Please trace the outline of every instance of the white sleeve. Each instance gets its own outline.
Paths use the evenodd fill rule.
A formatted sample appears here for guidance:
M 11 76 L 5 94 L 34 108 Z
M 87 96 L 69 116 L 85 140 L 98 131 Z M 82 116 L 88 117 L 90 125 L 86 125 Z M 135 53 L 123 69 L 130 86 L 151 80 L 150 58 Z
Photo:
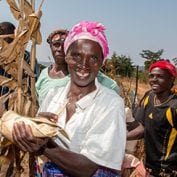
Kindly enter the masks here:
M 93 116 L 94 116 L 94 120 L 92 125 L 86 136 L 81 148 L 81 153 L 91 160 L 100 165 L 110 168 L 114 169 L 121 170 L 121 167 L 125 153 L 126 137 L 125 111 L 123 99 L 115 99 L 113 98 L 107 106 L 107 107 L 98 106 L 94 111 Z

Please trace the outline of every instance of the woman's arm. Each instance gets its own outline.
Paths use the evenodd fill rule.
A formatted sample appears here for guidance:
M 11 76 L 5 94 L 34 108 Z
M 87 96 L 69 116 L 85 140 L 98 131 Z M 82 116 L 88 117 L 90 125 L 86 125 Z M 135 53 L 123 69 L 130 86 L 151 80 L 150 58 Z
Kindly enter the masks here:
M 140 139 L 144 137 L 144 128 L 142 124 L 140 123 L 139 122 L 139 126 L 138 126 L 134 129 L 128 132 L 127 135 L 127 140 L 131 140 Z
M 46 156 L 60 168 L 68 174 L 78 177 L 89 177 L 98 169 L 98 165 L 93 162 L 86 157 L 80 154 L 75 153 L 68 150 L 66 150 L 59 146 L 55 146 L 55 143 L 51 144 L 51 143 L 48 139 L 44 138 L 45 139 L 34 137 L 32 133 L 31 127 L 23 122 L 18 122 L 20 123 L 15 123 L 13 129 L 13 137 L 14 141 L 16 144 L 22 151 L 29 152 L 36 154 L 40 153 L 40 155 L 43 154 Z
M 99 167 L 99 166 L 89 159 L 83 155 L 76 153 L 72 152 L 61 147 L 58 146 L 53 148 L 48 147 L 45 149 L 43 154 L 47 157 L 53 162 L 57 165 L 64 171 L 68 174 L 73 176 L 80 177 L 88 177 L 92 176 Z

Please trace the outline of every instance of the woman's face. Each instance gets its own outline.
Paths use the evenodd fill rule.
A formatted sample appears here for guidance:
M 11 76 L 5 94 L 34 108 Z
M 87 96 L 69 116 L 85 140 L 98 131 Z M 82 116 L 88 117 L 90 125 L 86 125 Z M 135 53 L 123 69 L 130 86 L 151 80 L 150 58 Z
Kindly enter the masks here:
M 101 47 L 97 42 L 91 40 L 85 39 L 80 39 L 82 40 L 78 40 L 72 43 L 68 50 L 66 58 L 66 61 L 68 65 L 68 69 L 71 75 L 71 78 L 72 80 L 76 85 L 84 87 L 85 86 L 91 85 L 95 85 L 95 78 L 102 64 L 103 60 L 102 48 Z
M 57 34 L 53 36 L 50 44 L 51 49 L 52 53 L 54 59 L 56 64 L 61 64 L 65 63 L 65 58 L 64 47 L 64 43 L 66 36 L 66 34 Z
M 161 93 L 167 91 L 169 91 L 173 85 L 174 79 L 175 78 L 171 76 L 168 72 L 168 71 L 161 69 L 157 67 L 156 67 L 154 68 L 153 68 L 149 74 L 149 83 L 152 89 L 155 93 Z

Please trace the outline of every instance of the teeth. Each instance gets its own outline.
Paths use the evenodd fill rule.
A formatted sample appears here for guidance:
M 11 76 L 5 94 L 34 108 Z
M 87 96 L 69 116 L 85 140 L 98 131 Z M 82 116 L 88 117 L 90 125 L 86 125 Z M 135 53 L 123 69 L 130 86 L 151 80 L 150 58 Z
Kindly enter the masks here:
M 151 86 L 157 87 L 160 85 L 153 85 Z
M 88 73 L 84 73 L 76 72 L 76 74 L 80 77 L 86 77 L 90 74 Z
M 157 88 L 159 86 L 157 85 L 152 85 L 152 88 Z

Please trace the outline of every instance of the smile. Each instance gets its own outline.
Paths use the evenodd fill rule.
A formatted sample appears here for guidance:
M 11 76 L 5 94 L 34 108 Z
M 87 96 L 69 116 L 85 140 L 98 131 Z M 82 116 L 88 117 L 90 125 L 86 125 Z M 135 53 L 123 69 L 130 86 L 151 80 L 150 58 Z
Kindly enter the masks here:
M 89 76 L 89 73 L 86 73 L 76 72 L 76 75 L 82 78 L 85 78 Z

